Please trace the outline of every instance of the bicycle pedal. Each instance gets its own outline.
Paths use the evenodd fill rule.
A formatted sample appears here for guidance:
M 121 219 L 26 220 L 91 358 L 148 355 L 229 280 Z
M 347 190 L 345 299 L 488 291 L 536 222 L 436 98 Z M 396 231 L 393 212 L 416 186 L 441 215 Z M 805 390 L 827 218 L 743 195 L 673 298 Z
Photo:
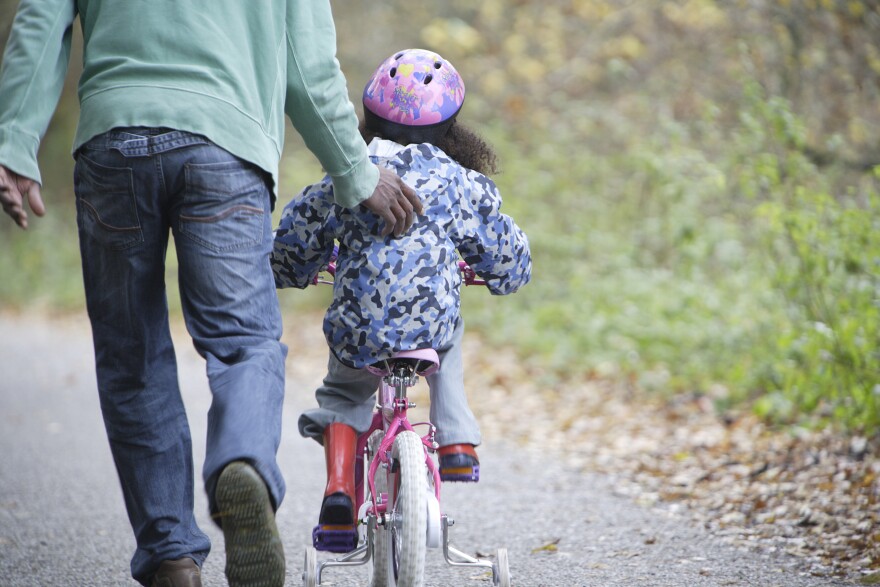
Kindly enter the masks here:
M 338 553 L 345 553 L 353 551 L 357 548 L 358 540 L 358 533 L 355 525 L 316 525 L 313 530 L 313 546 L 319 551 Z
M 441 481 L 446 482 L 478 482 L 480 475 L 479 464 L 471 467 L 447 468 L 442 468 L 439 470 Z

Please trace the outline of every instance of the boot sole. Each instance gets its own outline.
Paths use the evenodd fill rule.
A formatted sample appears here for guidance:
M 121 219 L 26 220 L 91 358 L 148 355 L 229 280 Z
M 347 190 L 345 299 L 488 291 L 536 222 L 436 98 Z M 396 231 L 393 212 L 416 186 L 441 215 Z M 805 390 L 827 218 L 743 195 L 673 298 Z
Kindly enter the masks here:
M 349 526 L 354 523 L 354 512 L 351 498 L 343 494 L 334 494 L 325 497 L 322 503 L 322 507 L 319 516 L 319 525 L 344 525 Z
M 248 463 L 234 462 L 225 467 L 218 480 L 215 497 L 223 530 L 226 550 L 226 575 L 230 587 L 283 587 L 285 576 L 285 562 L 283 548 L 266 486 L 259 474 Z

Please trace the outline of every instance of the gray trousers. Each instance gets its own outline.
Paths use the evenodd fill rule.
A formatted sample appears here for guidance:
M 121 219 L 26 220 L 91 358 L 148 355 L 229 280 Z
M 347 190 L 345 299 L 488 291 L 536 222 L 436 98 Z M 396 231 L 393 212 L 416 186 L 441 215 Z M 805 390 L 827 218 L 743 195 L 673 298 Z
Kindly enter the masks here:
M 366 432 L 371 424 L 375 401 L 374 397 L 381 379 L 364 369 L 353 369 L 344 365 L 330 352 L 327 375 L 315 394 L 319 407 L 305 412 L 298 419 L 299 432 L 305 437 L 322 442 L 324 428 L 335 421 L 352 426 L 359 434 Z M 477 445 L 482 441 L 478 424 L 468 405 L 463 378 L 463 367 L 461 343 L 464 331 L 463 319 L 459 318 L 451 340 L 441 348 L 436 349 L 440 358 L 441 366 L 439 370 L 426 378 L 430 392 L 430 419 L 437 429 L 436 440 L 440 446 L 463 443 Z

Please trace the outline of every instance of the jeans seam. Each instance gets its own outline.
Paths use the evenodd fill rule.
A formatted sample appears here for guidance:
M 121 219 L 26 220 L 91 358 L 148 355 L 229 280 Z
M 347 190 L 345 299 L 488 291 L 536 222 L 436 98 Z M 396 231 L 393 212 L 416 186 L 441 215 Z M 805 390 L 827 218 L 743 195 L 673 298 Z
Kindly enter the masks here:
M 161 153 L 159 157 L 155 157 L 155 162 L 156 170 L 160 187 L 162 199 L 165 200 L 167 199 L 168 195 L 164 174 L 162 163 Z

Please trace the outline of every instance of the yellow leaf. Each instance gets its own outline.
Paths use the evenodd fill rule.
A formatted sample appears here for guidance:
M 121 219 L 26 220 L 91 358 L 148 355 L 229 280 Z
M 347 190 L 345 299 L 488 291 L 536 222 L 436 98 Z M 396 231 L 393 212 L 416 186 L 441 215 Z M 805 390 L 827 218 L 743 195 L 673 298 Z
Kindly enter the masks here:
M 538 547 L 532 549 L 532 553 L 549 552 L 556 552 L 558 549 L 558 544 L 560 541 L 560 539 L 556 539 Z

